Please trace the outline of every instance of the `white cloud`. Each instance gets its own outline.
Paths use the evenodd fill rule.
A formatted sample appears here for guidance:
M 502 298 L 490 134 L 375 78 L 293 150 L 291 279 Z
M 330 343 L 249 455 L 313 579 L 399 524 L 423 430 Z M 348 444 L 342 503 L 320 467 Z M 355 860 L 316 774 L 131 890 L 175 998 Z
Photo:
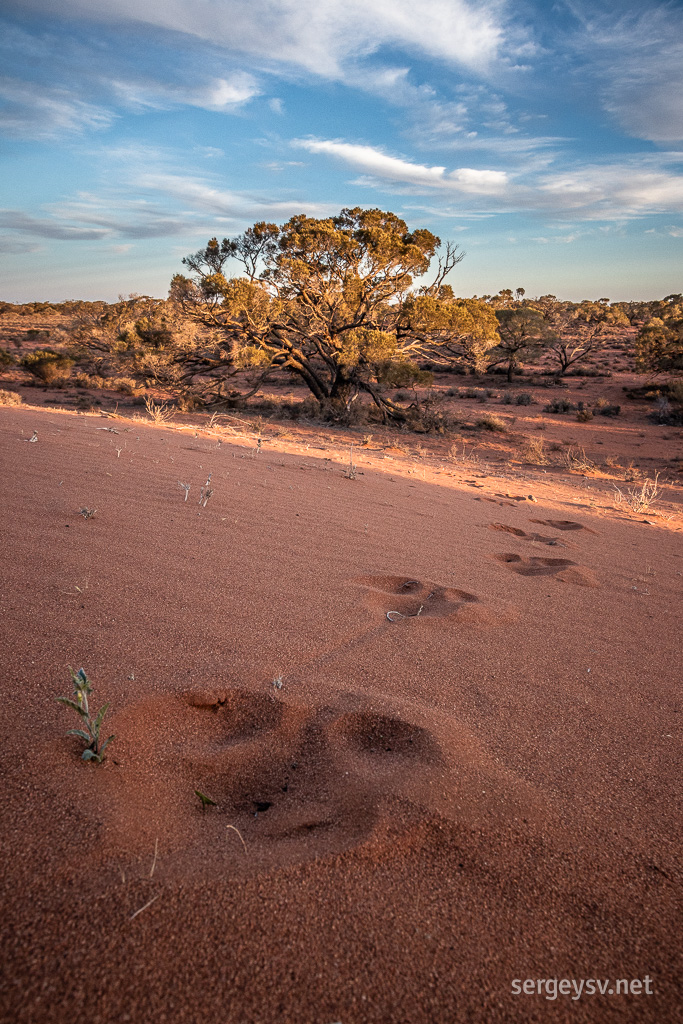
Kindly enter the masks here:
M 107 128 L 113 121 L 115 115 L 105 109 L 79 99 L 68 89 L 47 87 L 3 76 L 0 81 L 0 129 L 5 135 L 23 138 L 48 139 L 57 138 L 67 133 L 74 133 Z
M 113 89 L 125 103 L 133 107 L 164 109 L 177 105 L 187 105 L 218 112 L 231 113 L 259 94 L 260 90 L 256 81 L 251 74 L 238 72 L 227 78 L 215 79 L 204 85 L 192 88 L 154 81 L 132 81 L 116 80 L 110 83 Z
M 308 140 L 293 140 L 293 145 L 314 153 L 322 153 L 341 160 L 366 173 L 385 181 L 395 182 L 422 188 L 432 188 L 469 193 L 486 194 L 500 192 L 507 184 L 507 174 L 502 171 L 459 168 L 447 174 L 444 166 L 425 166 L 388 155 L 380 150 L 370 146 L 346 143 L 341 141 L 312 139 Z
M 326 214 L 329 210 L 319 204 L 293 199 L 283 200 L 250 195 L 246 193 L 218 188 L 205 180 L 192 176 L 162 171 L 141 172 L 135 176 L 135 181 L 141 189 L 155 192 L 179 202 L 193 210 L 239 221 L 261 219 L 265 217 L 288 218 L 298 213 L 306 213 L 313 216 Z
M 583 165 L 562 171 L 554 171 L 544 162 L 538 166 L 531 164 L 525 174 L 511 178 L 504 170 L 459 168 L 449 172 L 442 166 L 427 166 L 392 156 L 372 146 L 352 144 L 337 140 L 293 140 L 293 145 L 314 153 L 334 157 L 368 175 L 358 183 L 366 186 L 381 185 L 389 193 L 438 191 L 452 201 L 453 193 L 458 194 L 461 204 L 480 211 L 506 212 L 533 211 L 560 216 L 567 214 L 579 220 L 610 220 L 627 219 L 654 213 L 677 212 L 683 210 L 683 175 L 667 169 L 667 164 L 675 162 L 677 154 L 635 158 L 620 163 Z
M 683 176 L 641 165 L 637 161 L 603 166 L 595 165 L 548 176 L 538 184 L 551 204 L 556 204 L 564 211 L 574 211 L 578 214 L 593 218 L 608 219 L 638 216 L 643 214 L 683 210 Z M 548 208 L 548 203 L 541 203 L 541 208 Z
M 204 0 L 199 4 L 189 4 L 184 0 L 60 0 L 60 15 L 122 23 L 141 23 L 178 32 L 268 61 L 288 63 L 329 78 L 338 77 L 345 63 L 389 45 L 482 70 L 506 50 L 506 32 L 500 13 L 503 5 L 497 0 L 422 0 L 418 5 L 411 0 L 280 0 L 276 4 L 270 0 Z M 53 0 L 22 0 L 23 8 L 54 14 Z M 519 43 L 528 50 L 528 39 Z
M 592 0 L 574 0 L 571 7 L 581 24 L 581 33 L 575 41 L 577 51 L 587 59 L 590 72 L 603 82 L 603 105 L 632 136 L 658 143 L 668 143 L 683 140 L 683 10 L 678 3 L 630 4 L 624 0 L 615 7 L 602 8 Z

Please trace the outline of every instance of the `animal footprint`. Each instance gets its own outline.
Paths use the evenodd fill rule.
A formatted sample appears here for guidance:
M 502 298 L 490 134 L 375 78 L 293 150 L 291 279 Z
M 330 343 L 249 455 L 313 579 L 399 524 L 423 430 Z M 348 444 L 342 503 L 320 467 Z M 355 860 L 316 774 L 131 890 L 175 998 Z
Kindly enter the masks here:
M 543 543 L 552 546 L 558 545 L 559 542 L 553 538 L 544 536 L 538 533 L 528 534 L 524 530 L 503 524 L 497 523 L 489 524 L 489 529 L 508 533 L 518 538 L 528 541 Z
M 559 558 L 532 557 L 526 558 L 514 553 L 501 553 L 492 556 L 497 560 L 518 574 L 528 576 L 541 576 L 554 575 L 564 568 L 575 565 L 571 560 Z
M 366 604 L 372 609 L 382 610 L 390 621 L 397 621 L 403 618 L 432 617 L 443 617 L 454 615 L 464 605 L 479 602 L 477 597 L 465 591 L 401 576 L 369 576 L 356 580 L 366 588 Z
M 599 585 L 593 573 L 588 569 L 578 566 L 570 560 L 559 558 L 534 557 L 526 558 L 514 553 L 507 552 L 493 555 L 492 557 L 503 564 L 514 572 L 526 576 L 553 576 L 562 581 L 588 587 L 598 587 Z
M 343 745 L 356 753 L 367 755 L 383 760 L 433 760 L 439 758 L 439 748 L 434 739 L 426 729 L 400 719 L 364 712 L 354 712 L 343 715 L 334 722 L 332 728 L 333 733 L 341 739 Z
M 412 785 L 418 768 L 440 758 L 440 748 L 427 730 L 397 718 L 304 703 L 289 703 L 274 695 L 235 687 L 195 689 L 184 693 L 144 699 L 118 713 L 116 723 L 120 770 L 103 777 L 110 788 L 104 814 L 120 855 L 138 864 L 140 855 L 159 845 L 158 873 L 171 877 L 224 877 L 225 873 L 248 874 L 302 863 L 318 857 L 336 855 L 360 845 L 380 826 L 384 801 L 403 796 Z M 207 807 L 199 804 L 197 790 L 211 799 Z M 400 590 L 402 581 L 396 578 L 395 589 Z
M 576 522 L 565 520 L 555 520 L 529 519 L 530 522 L 541 525 L 548 526 L 561 531 L 579 531 L 581 530 L 593 534 L 597 532 Z

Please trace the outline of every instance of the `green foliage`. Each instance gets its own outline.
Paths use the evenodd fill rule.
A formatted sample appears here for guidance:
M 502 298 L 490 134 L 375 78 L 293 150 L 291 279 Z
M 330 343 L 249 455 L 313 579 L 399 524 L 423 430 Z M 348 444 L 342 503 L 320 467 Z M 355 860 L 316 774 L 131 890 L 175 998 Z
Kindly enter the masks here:
M 57 385 L 65 380 L 74 364 L 74 360 L 51 349 L 37 349 L 23 357 L 20 364 L 40 380 L 49 385 Z
M 217 806 L 217 802 L 212 799 L 208 796 L 197 789 L 196 788 L 195 794 L 199 799 L 201 803 L 202 811 L 205 811 L 207 806 Z
M 683 372 L 683 303 L 680 296 L 669 296 L 670 302 L 664 301 L 664 308 L 657 309 L 660 315 L 654 316 L 642 326 L 637 336 L 635 345 L 636 355 L 636 369 L 640 372 Z
M 220 334 L 220 367 L 214 362 L 215 374 L 251 369 L 260 371 L 255 390 L 272 370 L 281 369 L 299 377 L 324 409 L 345 417 L 360 392 L 367 392 L 385 417 L 405 420 L 405 414 L 383 394 L 385 387 L 426 382 L 415 361 L 466 335 L 473 347 L 494 343 L 495 319 L 482 303 L 455 299 L 443 279 L 463 256 L 449 242 L 438 260 L 438 272 L 431 286 L 414 290 L 413 279 L 426 273 L 441 244 L 429 230 L 409 231 L 405 222 L 390 211 L 343 209 L 338 216 L 324 219 L 295 216 L 282 226 L 260 222 L 236 239 L 211 239 L 205 248 L 182 260 L 193 276 L 174 276 L 170 296 L 186 314 Z M 229 278 L 224 271 L 230 259 L 242 264 L 243 276 Z
M 69 730 L 66 735 L 74 735 L 86 742 L 86 748 L 83 752 L 82 759 L 88 761 L 102 762 L 106 747 L 115 736 L 111 735 L 101 743 L 100 736 L 100 730 L 109 704 L 105 704 L 93 718 L 89 711 L 88 696 L 92 691 L 92 685 L 83 668 L 75 672 L 70 668 L 74 692 L 72 698 L 58 697 L 57 701 L 69 707 L 79 715 L 82 721 L 83 728 Z
M 515 305 L 497 309 L 496 314 L 500 339 L 492 354 L 496 357 L 495 362 L 507 362 L 507 374 L 510 381 L 522 355 L 527 359 L 536 357 L 544 347 L 556 340 L 556 334 L 545 320 L 541 311 L 530 306 Z
M 434 376 L 430 371 L 423 370 L 413 362 L 407 359 L 392 360 L 388 359 L 377 363 L 375 369 L 378 382 L 393 388 L 403 388 L 417 386 L 428 387 L 433 384 Z
M 525 303 L 527 307 L 538 311 L 555 336 L 550 342 L 549 348 L 558 366 L 557 376 L 561 377 L 575 364 L 585 359 L 600 348 L 608 338 L 629 325 L 629 318 L 621 303 L 610 305 L 608 298 L 601 298 L 595 301 L 587 300 L 578 303 L 558 300 L 556 296 L 549 294 Z

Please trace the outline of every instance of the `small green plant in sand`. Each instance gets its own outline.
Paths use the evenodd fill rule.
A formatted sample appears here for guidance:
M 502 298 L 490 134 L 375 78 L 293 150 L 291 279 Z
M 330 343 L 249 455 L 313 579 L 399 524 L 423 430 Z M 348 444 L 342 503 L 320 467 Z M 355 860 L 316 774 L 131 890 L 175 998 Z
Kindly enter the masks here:
M 208 806 L 217 806 L 217 802 L 196 788 L 195 794 L 199 799 L 201 803 L 201 807 L 203 812 L 205 811 Z
M 107 745 L 115 738 L 111 735 L 101 743 L 100 736 L 101 725 L 110 704 L 105 704 L 93 719 L 89 709 L 88 694 L 92 692 L 92 685 L 83 668 L 75 672 L 70 667 L 74 690 L 73 698 L 61 697 L 55 698 L 61 703 L 71 708 L 81 717 L 84 728 L 68 730 L 67 735 L 75 735 L 82 739 L 87 745 L 82 755 L 82 760 L 102 763 Z

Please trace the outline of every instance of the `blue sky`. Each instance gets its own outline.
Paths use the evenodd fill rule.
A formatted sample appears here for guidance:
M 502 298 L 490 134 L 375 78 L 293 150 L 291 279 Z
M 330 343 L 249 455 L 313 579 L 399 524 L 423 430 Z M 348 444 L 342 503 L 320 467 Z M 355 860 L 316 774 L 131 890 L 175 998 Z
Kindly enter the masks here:
M 461 245 L 468 254 L 450 276 L 457 294 L 474 295 L 522 286 L 530 296 L 550 292 L 562 297 L 652 298 L 683 290 L 683 2 L 615 0 L 197 0 L 4 0 L 0 5 L 0 120 L 3 192 L 0 201 L 0 251 L 3 299 L 114 298 L 132 292 L 163 296 L 183 257 L 212 237 L 238 234 L 257 219 L 282 222 L 297 212 L 324 217 L 348 206 L 382 207 Z

